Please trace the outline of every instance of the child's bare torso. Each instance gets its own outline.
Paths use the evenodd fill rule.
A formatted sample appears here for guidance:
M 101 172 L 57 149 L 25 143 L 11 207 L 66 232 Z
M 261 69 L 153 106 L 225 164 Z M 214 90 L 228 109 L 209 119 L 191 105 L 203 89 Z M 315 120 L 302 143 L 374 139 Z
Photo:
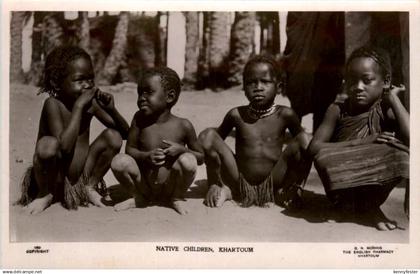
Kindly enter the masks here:
M 255 184 L 260 183 L 268 177 L 279 158 L 282 151 L 284 141 L 286 126 L 286 122 L 282 116 L 282 106 L 280 106 L 274 114 L 254 121 L 250 119 L 247 111 L 247 107 L 239 107 L 234 118 L 234 126 L 236 130 L 235 153 L 239 170 L 248 182 Z
M 84 165 L 88 154 L 89 146 L 90 124 L 93 116 L 89 113 L 85 112 L 82 117 L 80 128 L 77 140 L 74 149 L 70 155 L 65 155 L 63 160 L 67 170 L 64 170 L 66 176 L 73 182 L 78 180 L 83 170 Z M 72 113 L 67 109 L 63 103 L 58 100 L 53 98 L 49 98 L 48 100 L 54 100 L 54 102 L 58 108 L 60 117 L 57 117 L 57 119 L 61 119 L 63 126 L 63 130 L 68 127 L 70 122 Z M 40 120 L 38 136 L 37 140 L 45 136 L 53 136 L 53 132 L 51 131 L 45 110 L 43 110 Z
M 183 124 L 183 119 L 175 116 L 171 115 L 167 121 L 149 124 L 146 122 L 148 117 L 139 117 L 137 122 L 139 126 L 140 130 L 137 140 L 138 149 L 142 151 L 150 151 L 159 148 L 164 149 L 168 146 L 163 141 L 165 140 L 175 142 L 182 145 L 186 145 L 186 131 Z M 172 168 L 173 163 L 176 159 L 166 156 L 164 165 L 158 167 L 152 166 L 144 163 L 140 165 L 140 169 L 144 177 L 150 185 L 155 183 L 159 184 L 166 183 L 166 181 Z
M 182 144 L 185 144 L 185 133 L 183 130 L 182 119 L 177 117 L 172 116 L 169 120 L 162 123 L 155 123 L 148 125 L 141 125 L 144 123 L 139 122 L 140 133 L 138 137 L 138 146 L 140 150 L 149 151 L 158 148 L 165 148 L 165 147 L 162 141 L 167 140 L 175 142 Z M 147 119 L 146 117 L 141 119 Z

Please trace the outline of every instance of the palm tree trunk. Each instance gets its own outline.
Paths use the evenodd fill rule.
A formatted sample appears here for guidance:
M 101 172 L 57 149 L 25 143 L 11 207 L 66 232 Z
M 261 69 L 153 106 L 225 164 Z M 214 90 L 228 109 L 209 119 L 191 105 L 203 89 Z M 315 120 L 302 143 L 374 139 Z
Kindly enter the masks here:
M 261 46 L 259 51 L 263 54 L 269 54 L 275 56 L 280 55 L 280 41 L 279 18 L 279 12 L 258 12 L 259 17 L 261 26 L 260 44 Z
M 275 56 L 280 56 L 280 27 L 279 22 L 280 24 L 279 13 L 277 12 L 270 12 L 269 15 L 270 20 L 269 43 L 271 50 L 272 54 Z
M 79 27 L 78 31 L 79 41 L 79 46 L 85 50 L 90 53 L 90 26 L 88 18 L 88 12 L 79 12 Z
M 238 85 L 242 83 L 242 72 L 246 62 L 249 58 L 252 52 L 253 46 L 254 31 L 255 25 L 256 16 L 255 12 L 235 12 L 235 20 L 232 27 L 231 34 L 231 49 L 229 63 L 229 76 L 228 80 L 230 85 Z
M 12 15 L 10 27 L 11 38 L 10 59 L 10 81 L 12 82 L 23 83 L 22 58 L 22 33 L 25 16 L 25 12 L 20 12 L 14 11 L 16 12 L 12 12 Z
M 105 62 L 105 66 L 98 76 L 98 83 L 104 85 L 110 85 L 117 74 L 119 68 L 124 57 L 127 41 L 127 34 L 129 22 L 129 12 L 121 12 L 119 16 L 119 20 L 117 24 L 114 38 L 112 48 Z
M 199 21 L 198 12 L 184 12 L 186 20 L 186 39 L 185 58 L 183 86 L 184 89 L 189 89 L 194 88 L 197 81 L 197 77 L 199 49 Z
M 213 89 L 217 89 L 226 85 L 227 68 L 226 61 L 229 51 L 229 34 L 228 30 L 229 18 L 229 12 L 211 12 L 210 37 L 210 42 L 209 55 L 211 58 L 209 59 L 210 71 L 210 84 Z
M 42 34 L 43 46 L 45 56 L 47 56 L 55 47 L 63 45 L 65 40 L 64 29 L 63 27 L 64 23 L 64 12 L 48 12 L 43 19 L 43 24 L 42 28 L 43 30 Z
M 32 44 L 31 65 L 30 70 L 27 76 L 27 83 L 38 86 L 40 83 L 42 77 L 43 63 L 42 59 L 43 49 L 42 40 L 43 42 L 43 19 L 48 13 L 44 12 L 35 11 L 33 14 L 34 18 L 32 36 Z
M 160 66 L 161 65 L 166 65 L 167 63 L 166 56 L 167 58 L 167 41 L 168 35 L 167 30 L 168 24 L 168 12 L 158 12 L 156 18 L 156 30 L 157 28 L 155 40 L 156 41 L 155 48 L 156 55 L 155 56 L 156 60 L 155 61 L 156 65 Z M 161 23 L 161 18 L 166 18 L 166 21 L 162 27 Z
M 63 45 L 65 41 L 64 28 L 63 30 L 64 20 L 64 12 L 40 12 L 36 11 L 33 13 L 34 17 L 32 40 L 32 44 L 31 67 L 26 79 L 28 83 L 39 86 L 42 80 L 42 74 L 44 66 L 45 58 L 51 50 L 58 46 Z
M 209 73 L 210 45 L 210 33 L 211 31 L 210 27 L 212 18 L 210 12 L 202 12 L 203 20 L 203 32 L 199 52 L 198 70 L 197 83 L 197 88 L 200 89 L 207 87 L 209 79 L 210 71 Z

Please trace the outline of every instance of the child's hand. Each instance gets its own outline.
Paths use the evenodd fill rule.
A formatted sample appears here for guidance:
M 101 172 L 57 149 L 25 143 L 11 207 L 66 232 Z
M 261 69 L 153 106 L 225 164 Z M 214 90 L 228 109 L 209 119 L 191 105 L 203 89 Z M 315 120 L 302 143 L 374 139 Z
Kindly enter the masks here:
M 103 92 L 98 89 L 95 97 L 99 105 L 104 109 L 110 111 L 108 110 L 113 110 L 115 106 L 114 101 L 113 95 L 109 93 Z
M 89 109 L 91 107 L 92 101 L 96 94 L 96 89 L 86 89 L 78 98 L 75 103 L 75 107 L 76 106 L 85 110 Z
M 340 93 L 336 95 L 335 101 L 334 103 L 340 104 L 344 104 L 348 97 L 349 96 L 345 93 Z
M 352 141 L 353 145 L 358 146 L 358 145 L 371 144 L 377 142 L 377 139 L 379 135 L 378 133 L 374 133 L 364 138 L 359 139 L 355 139 Z
M 175 157 L 181 154 L 182 153 L 186 152 L 186 150 L 185 146 L 178 144 L 178 143 L 166 140 L 163 140 L 162 143 L 166 146 L 164 150 L 163 150 L 166 156 L 167 155 L 173 157 Z
M 389 90 L 385 90 L 383 94 L 383 99 L 384 99 L 386 103 L 391 104 L 393 99 L 398 98 L 398 97 L 400 93 L 406 90 L 404 85 L 402 84 L 398 86 L 391 85 Z
M 148 159 L 151 164 L 156 166 L 160 166 L 164 164 L 166 156 L 163 149 L 159 148 L 150 151 Z
M 376 139 L 376 142 L 379 143 L 394 143 L 399 142 L 398 140 L 395 136 L 395 132 L 384 132 L 380 134 L 379 135 Z

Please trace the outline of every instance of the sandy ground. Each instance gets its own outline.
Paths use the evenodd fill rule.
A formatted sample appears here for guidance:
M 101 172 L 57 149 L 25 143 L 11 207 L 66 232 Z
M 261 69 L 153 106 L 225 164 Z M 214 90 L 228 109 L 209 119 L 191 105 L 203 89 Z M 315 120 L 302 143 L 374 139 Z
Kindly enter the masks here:
M 20 206 L 13 206 L 19 195 L 19 186 L 24 170 L 31 164 L 41 107 L 46 95 L 36 96 L 36 88 L 30 86 L 12 85 L 10 91 L 10 144 L 9 153 L 10 163 L 10 242 L 55 242 L 100 241 L 104 242 L 127 241 L 141 242 L 154 241 L 183 241 L 218 242 L 222 241 L 237 242 L 354 242 L 407 243 L 409 239 L 408 221 L 403 214 L 404 187 L 395 188 L 382 208 L 388 217 L 397 221 L 402 229 L 386 232 L 380 232 L 351 216 L 344 216 L 334 211 L 325 196 L 323 188 L 316 171 L 312 168 L 304 193 L 305 205 L 304 209 L 297 213 L 286 212 L 282 207 L 262 208 L 254 207 L 245 209 L 232 202 L 227 202 L 222 208 L 216 209 L 207 208 L 203 204 L 203 198 L 207 188 L 206 175 L 204 165 L 199 168 L 196 180 L 187 193 L 188 216 L 181 216 L 171 209 L 157 206 L 141 209 L 133 209 L 123 212 L 115 212 L 111 207 L 102 209 L 91 206 L 73 211 L 66 210 L 59 204 L 54 204 L 38 216 L 28 216 L 23 214 Z M 245 104 L 246 100 L 238 89 L 215 94 L 209 91 L 191 92 L 183 92 L 178 103 L 174 108 L 174 113 L 190 119 L 198 132 L 207 127 L 218 125 L 227 111 L 236 105 Z M 136 95 L 134 87 L 128 85 L 110 89 L 119 91 L 114 93 L 117 107 L 129 123 L 136 109 Z M 109 171 L 104 179 L 110 188 L 116 189 L 118 183 Z M 96 121 L 92 125 L 92 139 L 103 129 Z M 310 120 L 306 119 L 303 123 L 306 128 L 311 129 Z M 286 103 L 285 99 L 279 96 L 278 103 Z M 233 139 L 229 137 L 228 143 L 233 146 Z

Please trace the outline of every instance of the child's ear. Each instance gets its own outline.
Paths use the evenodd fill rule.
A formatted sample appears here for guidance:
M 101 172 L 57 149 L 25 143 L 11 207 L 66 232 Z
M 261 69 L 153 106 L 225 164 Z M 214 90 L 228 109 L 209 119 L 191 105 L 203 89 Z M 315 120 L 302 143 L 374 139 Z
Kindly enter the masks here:
M 166 102 L 169 104 L 174 102 L 176 98 L 176 94 L 175 90 L 171 89 L 172 90 L 167 91 Z
M 51 86 L 51 88 L 52 86 L 54 90 L 59 90 L 60 88 L 58 84 L 54 80 L 50 79 L 49 82 Z
M 286 90 L 285 86 L 285 82 L 281 80 L 276 83 L 277 87 L 277 94 L 284 94 Z

